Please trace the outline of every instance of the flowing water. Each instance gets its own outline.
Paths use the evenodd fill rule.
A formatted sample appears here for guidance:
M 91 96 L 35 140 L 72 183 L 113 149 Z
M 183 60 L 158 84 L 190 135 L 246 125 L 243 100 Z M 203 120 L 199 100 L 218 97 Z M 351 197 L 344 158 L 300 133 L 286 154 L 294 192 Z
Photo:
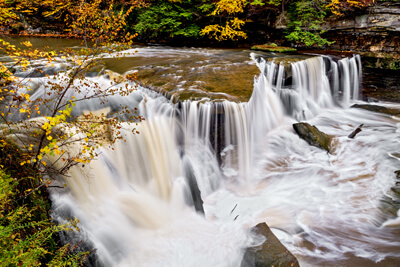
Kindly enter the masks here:
M 254 80 L 252 95 L 248 102 L 194 100 L 175 103 L 162 95 L 141 87 L 129 97 L 123 98 L 116 96 L 108 102 L 115 108 L 122 104 L 137 107 L 146 120 L 136 126 L 140 134 L 132 135 L 127 124 L 126 142 L 117 143 L 113 149 L 101 148 L 99 159 L 83 166 L 73 167 L 65 179 L 67 190 L 52 190 L 53 216 L 59 220 L 74 216 L 80 219 L 81 232 L 68 237 L 74 240 L 84 240 L 97 249 L 97 265 L 114 266 L 240 266 L 245 248 L 260 244 L 260 239 L 248 233 L 250 228 L 260 222 L 266 222 L 289 250 L 299 259 L 301 266 L 398 266 L 400 262 L 400 214 L 392 203 L 399 203 L 399 197 L 390 189 L 396 185 L 395 170 L 400 169 L 400 118 L 348 107 L 358 100 L 361 77 L 361 64 L 358 56 L 336 60 L 326 57 L 315 57 L 291 63 L 290 72 L 272 62 L 267 62 L 257 53 L 246 59 L 259 68 L 259 74 Z M 310 146 L 296 135 L 291 125 L 298 121 L 306 121 L 332 136 L 331 153 Z M 95 102 L 76 107 L 76 111 L 105 107 Z M 354 140 L 346 137 L 360 124 L 365 124 Z M 89 78 L 107 87 L 110 81 L 103 76 Z M 383 200 L 388 204 L 394 213 L 388 212 Z M 41 95 L 40 85 L 34 94 Z M 388 107 L 396 104 L 382 103 Z

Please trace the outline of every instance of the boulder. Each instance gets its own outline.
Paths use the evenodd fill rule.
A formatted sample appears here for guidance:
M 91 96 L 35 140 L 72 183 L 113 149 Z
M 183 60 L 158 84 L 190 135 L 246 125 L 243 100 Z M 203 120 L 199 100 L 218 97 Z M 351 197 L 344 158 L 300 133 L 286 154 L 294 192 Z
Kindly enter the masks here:
M 359 108 L 369 110 L 369 111 L 381 113 L 394 116 L 399 116 L 400 114 L 400 109 L 390 108 L 385 107 L 377 105 L 364 104 L 360 105 L 358 104 L 354 104 L 354 105 L 350 107 L 355 108 Z
M 316 126 L 312 126 L 307 123 L 302 122 L 298 123 L 292 124 L 295 131 L 299 136 L 301 138 L 311 145 L 325 150 L 329 152 L 330 152 L 330 137 L 326 134 L 320 131 Z
M 106 77 L 113 81 L 117 83 L 120 83 L 124 81 L 125 79 L 126 78 L 122 75 L 118 73 L 108 69 L 104 71 Z
M 85 110 L 82 113 L 77 119 L 79 121 L 79 125 L 81 129 L 87 132 L 95 131 L 91 137 L 96 139 L 103 140 L 112 141 L 113 137 L 112 127 L 108 123 L 110 122 L 107 116 L 111 111 L 111 107 L 105 107 L 105 108 L 93 111 L 89 111 Z
M 251 247 L 246 250 L 241 266 L 242 267 L 298 267 L 299 263 L 292 253 L 287 250 L 286 248 L 272 232 L 266 223 L 260 223 L 256 226 L 250 230 L 259 235 L 263 235 L 266 239 L 266 240 L 263 244 L 256 247 Z

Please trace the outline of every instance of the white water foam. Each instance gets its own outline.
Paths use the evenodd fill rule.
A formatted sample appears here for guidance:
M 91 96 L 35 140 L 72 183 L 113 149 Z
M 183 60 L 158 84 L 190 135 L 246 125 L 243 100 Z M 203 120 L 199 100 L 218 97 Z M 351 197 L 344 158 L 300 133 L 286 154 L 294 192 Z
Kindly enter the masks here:
M 256 79 L 253 95 L 248 103 L 236 103 L 225 101 L 219 103 L 188 101 L 174 105 L 161 96 L 149 96 L 145 90 L 139 91 L 136 104 L 147 120 L 139 125 L 140 136 L 127 136 L 127 142 L 118 144 L 113 151 L 103 150 L 100 158 L 82 168 L 73 169 L 66 179 L 70 191 L 62 193 L 52 192 L 55 216 L 71 213 L 80 219 L 82 229 L 97 249 L 99 264 L 119 266 L 240 266 L 244 248 L 255 243 L 247 231 L 249 227 L 264 221 L 270 225 L 288 248 L 304 263 L 332 264 L 343 260 L 345 266 L 353 266 L 345 261 L 355 256 L 377 262 L 387 257 L 397 257 L 400 246 L 393 232 L 393 217 L 385 226 L 379 202 L 394 183 L 394 172 L 397 161 L 387 155 L 400 149 L 398 120 L 361 110 L 338 108 L 337 104 L 347 108 L 358 96 L 360 65 L 358 57 L 329 63 L 329 69 L 325 59 L 320 57 L 292 64 L 293 86 L 285 88 L 283 70 L 262 60 L 257 61 L 262 74 Z M 296 135 L 291 128 L 293 119 L 307 119 L 333 137 L 333 153 L 329 154 L 307 144 Z M 204 218 L 191 207 L 194 201 L 190 186 L 190 178 L 194 176 L 204 202 Z M 346 136 L 360 123 L 364 123 L 363 131 L 354 140 Z M 221 158 L 214 152 L 221 152 Z M 285 112 L 293 117 L 285 117 Z

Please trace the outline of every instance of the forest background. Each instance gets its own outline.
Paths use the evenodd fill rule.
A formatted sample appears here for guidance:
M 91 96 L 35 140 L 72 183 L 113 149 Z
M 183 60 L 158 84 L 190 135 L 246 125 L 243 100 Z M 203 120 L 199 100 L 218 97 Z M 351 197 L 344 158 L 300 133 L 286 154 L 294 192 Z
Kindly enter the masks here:
M 325 31 L 323 26 L 325 22 L 338 20 L 339 18 L 355 16 L 370 6 L 376 4 L 378 0 L 256 0 L 252 1 L 242 0 L 167 0 L 163 1 L 145 0 L 118 0 L 113 2 L 112 11 L 128 14 L 123 30 L 132 34 L 137 34 L 136 41 L 174 44 L 209 45 L 230 45 L 251 44 L 270 41 L 277 36 L 276 32 L 285 37 L 281 40 L 272 40 L 282 43 L 288 41 L 309 46 L 328 46 L 332 41 L 322 37 Z M 85 28 L 71 27 L 79 12 L 98 9 L 108 13 L 110 6 L 110 1 L 88 1 L 76 0 L 72 1 L 60 0 L 31 1 L 23 0 L 15 1 L 9 0 L 1 0 L 0 5 L 4 6 L 1 12 L 15 13 L 8 21 L 2 23 L 3 32 L 18 34 L 31 33 L 39 33 L 51 35 L 83 36 Z M 81 20 L 90 20 L 89 16 Z

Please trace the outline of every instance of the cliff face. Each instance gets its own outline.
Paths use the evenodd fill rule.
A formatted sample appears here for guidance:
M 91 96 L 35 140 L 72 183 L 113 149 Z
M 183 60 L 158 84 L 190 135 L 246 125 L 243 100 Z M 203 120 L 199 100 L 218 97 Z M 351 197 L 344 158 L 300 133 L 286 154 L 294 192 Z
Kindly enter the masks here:
M 380 2 L 375 5 L 368 8 L 362 13 L 351 17 L 334 20 L 330 20 L 322 26 L 327 32 L 322 36 L 331 41 L 336 41 L 327 49 L 332 50 L 355 52 L 362 55 L 363 73 L 363 90 L 362 92 L 364 100 L 373 101 L 380 100 L 398 102 L 400 101 L 400 77 L 399 73 L 400 67 L 400 0 L 388 2 Z
M 351 51 L 362 55 L 363 71 L 363 95 L 367 101 L 381 100 L 399 102 L 400 100 L 400 77 L 399 73 L 400 65 L 400 2 L 381 2 L 374 6 L 369 7 L 364 13 L 353 17 L 335 21 L 330 21 L 323 26 L 327 31 L 324 37 L 335 42 L 329 49 L 345 51 Z
M 363 52 L 372 56 L 386 58 L 384 57 L 400 58 L 400 2 L 382 2 L 374 6 L 368 8 L 364 14 L 358 15 L 352 18 L 348 18 L 341 20 L 331 21 L 323 25 L 327 33 L 323 36 L 336 42 L 330 48 L 337 50 Z

